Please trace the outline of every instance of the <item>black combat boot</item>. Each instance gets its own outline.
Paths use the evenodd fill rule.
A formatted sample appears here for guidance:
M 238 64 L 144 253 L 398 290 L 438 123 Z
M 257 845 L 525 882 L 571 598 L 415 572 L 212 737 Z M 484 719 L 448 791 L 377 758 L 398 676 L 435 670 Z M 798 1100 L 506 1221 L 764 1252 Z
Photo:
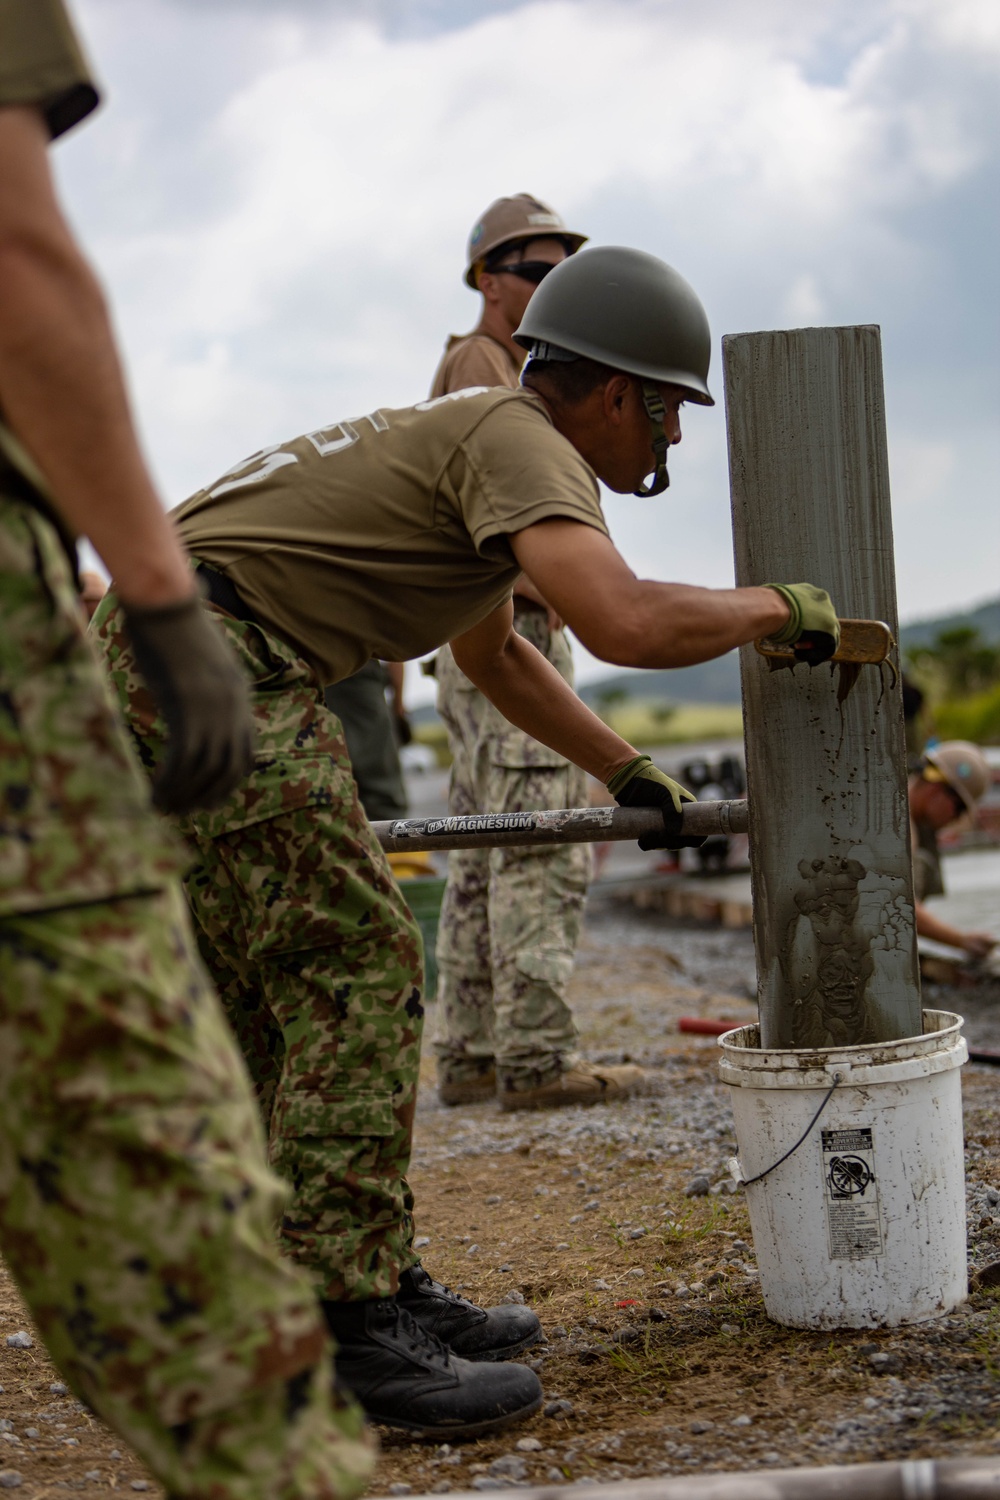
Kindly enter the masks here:
M 336 1369 L 341 1382 L 351 1390 L 370 1418 L 387 1426 L 405 1430 L 415 1438 L 439 1441 L 479 1437 L 533 1414 L 541 1405 L 542 1389 L 535 1373 L 518 1363 L 501 1365 L 474 1363 L 456 1356 L 436 1336 L 422 1328 L 394 1298 L 356 1303 L 322 1303 L 327 1322 L 337 1342 Z
M 463 1359 L 473 1361 L 501 1361 L 509 1359 L 535 1344 L 543 1337 L 538 1317 L 526 1306 L 512 1304 L 483 1309 L 432 1279 L 423 1267 L 417 1264 L 401 1274 L 397 1301 L 423 1328 L 433 1334 Z

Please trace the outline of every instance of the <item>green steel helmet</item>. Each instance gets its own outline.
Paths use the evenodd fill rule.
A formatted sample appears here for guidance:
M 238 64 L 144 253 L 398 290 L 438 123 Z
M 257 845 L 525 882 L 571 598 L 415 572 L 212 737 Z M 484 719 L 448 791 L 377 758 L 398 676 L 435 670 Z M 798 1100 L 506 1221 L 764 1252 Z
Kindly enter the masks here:
M 625 247 L 605 246 L 584 249 L 556 266 L 534 292 L 514 339 L 538 360 L 583 356 L 651 382 L 675 384 L 685 390 L 690 401 L 709 406 L 715 403 L 707 385 L 711 351 L 711 334 L 705 310 L 691 286 L 672 268 L 651 254 Z

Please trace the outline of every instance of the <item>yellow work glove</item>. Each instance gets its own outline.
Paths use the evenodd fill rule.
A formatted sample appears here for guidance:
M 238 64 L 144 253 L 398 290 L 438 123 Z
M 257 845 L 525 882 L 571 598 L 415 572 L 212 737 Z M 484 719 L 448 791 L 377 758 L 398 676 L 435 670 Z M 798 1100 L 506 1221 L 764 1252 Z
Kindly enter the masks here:
M 696 800 L 691 792 L 659 770 L 647 755 L 639 755 L 618 770 L 606 785 L 620 806 L 660 808 L 665 831 L 644 834 L 637 840 L 641 849 L 678 849 L 684 847 L 700 847 L 705 841 L 703 837 L 684 836 L 680 831 L 683 802 Z
M 780 631 L 772 633 L 769 638 L 778 644 L 791 644 L 797 656 L 810 665 L 817 665 L 833 656 L 839 644 L 840 636 L 840 625 L 830 597 L 826 591 L 808 583 L 788 584 L 770 584 L 764 585 L 779 593 L 788 604 L 791 612 L 788 622 Z

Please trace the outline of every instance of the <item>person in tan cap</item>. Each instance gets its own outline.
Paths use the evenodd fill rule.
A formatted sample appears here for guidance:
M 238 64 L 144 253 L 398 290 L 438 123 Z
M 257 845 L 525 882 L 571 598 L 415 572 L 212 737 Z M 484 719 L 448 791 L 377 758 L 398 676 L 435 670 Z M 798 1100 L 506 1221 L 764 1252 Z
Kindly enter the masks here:
M 512 339 L 534 290 L 552 268 L 580 248 L 588 237 L 568 230 L 558 213 L 530 195 L 524 193 L 494 201 L 472 229 L 467 246 L 466 284 L 483 297 L 480 319 L 470 334 L 450 336 L 430 389 L 432 399 L 471 386 L 504 386 L 516 389 L 525 352 Z
M 498 1097 L 504 1110 L 602 1102 L 631 1093 L 644 1079 L 637 1066 L 593 1067 L 576 1056 L 578 1033 L 566 999 L 591 871 L 589 846 L 566 847 L 452 851 L 438 937 L 438 1090 L 443 1103 L 457 1105 Z M 433 399 L 470 386 L 517 387 L 525 350 L 512 339 L 535 290 L 551 269 L 585 243 L 550 207 L 525 193 L 494 201 L 469 235 L 465 282 L 482 294 L 481 318 L 471 334 L 450 337 L 430 390 Z M 437 656 L 438 708 L 447 728 L 452 758 L 449 810 L 453 815 L 582 805 L 587 799 L 587 778 L 577 767 L 511 725 L 459 670 L 447 645 Z M 514 588 L 514 626 L 572 684 L 573 661 L 562 623 L 523 574 Z
M 946 741 L 925 750 L 920 769 L 910 777 L 908 787 L 913 865 L 916 925 L 918 935 L 963 950 L 975 959 L 985 959 L 996 945 L 997 938 L 985 932 L 962 932 L 936 916 L 925 904 L 926 898 L 945 893 L 937 837 L 939 831 L 968 814 L 974 815 L 978 804 L 989 788 L 992 778 L 989 765 L 978 747 L 967 741 Z

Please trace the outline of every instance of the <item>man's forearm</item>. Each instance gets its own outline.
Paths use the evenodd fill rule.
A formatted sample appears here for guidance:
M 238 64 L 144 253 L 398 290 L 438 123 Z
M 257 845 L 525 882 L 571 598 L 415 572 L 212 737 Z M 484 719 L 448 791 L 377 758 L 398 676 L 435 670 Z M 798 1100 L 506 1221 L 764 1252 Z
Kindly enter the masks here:
M 585 618 L 577 622 L 567 618 L 567 622 L 589 650 L 617 664 L 643 668 L 678 668 L 713 659 L 755 639 L 781 629 L 789 617 L 788 605 L 778 593 L 766 587 L 720 590 L 687 585 L 636 580 L 632 597 L 623 602 L 619 626 L 612 638 L 619 650 L 611 656 L 601 649 L 600 626 L 595 627 Z
M 937 916 L 923 903 L 917 901 L 915 905 L 915 923 L 918 936 L 980 956 L 988 952 L 990 947 L 995 946 L 995 940 L 988 934 L 966 932 L 954 927 Z
M 451 643 L 457 665 L 510 722 L 606 784 L 616 770 L 635 757 L 637 751 L 612 730 L 584 704 L 545 657 L 520 636 L 512 632 L 505 648 L 487 661 L 464 658 L 461 642 Z
M 190 595 L 193 586 L 186 558 L 165 515 L 138 446 L 110 324 L 101 290 L 64 222 L 54 196 L 46 157 L 47 133 L 33 110 L 1 109 L 0 114 L 0 372 L 0 406 L 5 421 L 43 475 L 58 508 L 74 531 L 90 538 L 126 599 L 150 605 L 165 604 Z
M 617 665 L 647 668 L 676 668 L 712 659 L 754 639 L 780 630 L 789 622 L 789 604 L 771 588 L 714 589 L 637 579 L 609 539 L 596 529 L 576 522 L 559 519 L 538 523 L 510 536 L 511 546 L 520 565 L 577 637 L 595 656 Z

